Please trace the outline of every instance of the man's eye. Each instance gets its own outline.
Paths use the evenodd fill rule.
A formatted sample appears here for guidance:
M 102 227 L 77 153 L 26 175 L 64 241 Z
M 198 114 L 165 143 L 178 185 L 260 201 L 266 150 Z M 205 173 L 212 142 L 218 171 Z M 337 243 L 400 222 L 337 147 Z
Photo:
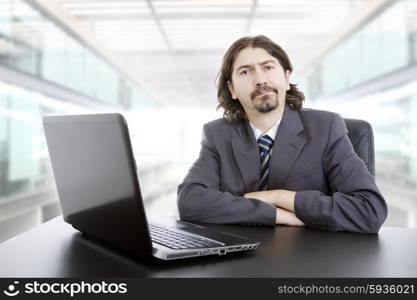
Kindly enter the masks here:
M 244 70 L 240 72 L 240 75 L 245 75 L 249 74 L 249 70 Z
M 269 70 L 275 68 L 272 66 L 265 66 L 265 69 Z

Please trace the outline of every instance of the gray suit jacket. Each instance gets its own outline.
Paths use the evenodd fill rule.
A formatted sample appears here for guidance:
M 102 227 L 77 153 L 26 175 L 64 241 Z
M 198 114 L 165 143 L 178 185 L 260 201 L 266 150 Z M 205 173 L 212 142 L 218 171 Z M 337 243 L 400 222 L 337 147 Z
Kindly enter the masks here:
M 308 226 L 331 231 L 347 231 L 369 233 L 377 233 L 387 214 L 387 207 L 384 199 L 362 160 L 356 155 L 348 137 L 344 121 L 337 113 L 308 109 L 304 109 L 299 112 L 291 110 L 287 105 L 276 136 L 269 164 L 268 189 L 284 189 L 296 191 L 295 202 L 295 215 Z M 276 208 L 272 205 L 256 199 L 243 198 L 244 193 L 259 191 L 260 181 L 260 160 L 257 142 L 248 122 L 227 123 L 223 118 L 204 125 L 201 151 L 198 158 L 189 171 L 183 182 L 178 188 L 178 206 L 181 219 L 213 223 L 233 223 L 275 225 L 276 219 Z

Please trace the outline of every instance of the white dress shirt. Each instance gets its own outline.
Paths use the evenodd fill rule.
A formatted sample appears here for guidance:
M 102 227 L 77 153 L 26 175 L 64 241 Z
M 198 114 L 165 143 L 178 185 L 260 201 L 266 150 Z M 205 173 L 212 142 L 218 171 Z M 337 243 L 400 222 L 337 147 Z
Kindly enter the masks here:
M 277 122 L 277 123 L 272 126 L 268 131 L 264 133 L 250 122 L 249 123 L 252 129 L 255 136 L 255 137 L 257 141 L 260 136 L 268 135 L 271 139 L 275 141 L 275 137 L 280 123 L 282 118 L 280 118 Z

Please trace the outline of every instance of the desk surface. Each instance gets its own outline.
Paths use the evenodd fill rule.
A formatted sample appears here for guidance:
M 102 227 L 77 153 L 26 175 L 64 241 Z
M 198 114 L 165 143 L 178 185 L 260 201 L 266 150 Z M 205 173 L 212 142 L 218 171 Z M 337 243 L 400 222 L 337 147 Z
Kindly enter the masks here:
M 223 256 L 202 257 L 168 262 L 143 262 L 138 258 L 111 250 L 88 239 L 69 225 L 63 222 L 62 217 L 58 217 L 12 239 L 0 244 L 0 277 L 417 277 L 417 229 L 383 227 L 378 235 L 368 235 L 349 233 L 333 233 L 304 228 L 282 226 L 272 227 L 256 227 L 228 225 L 213 225 L 214 227 L 261 241 L 262 245 L 256 251 L 230 254 Z

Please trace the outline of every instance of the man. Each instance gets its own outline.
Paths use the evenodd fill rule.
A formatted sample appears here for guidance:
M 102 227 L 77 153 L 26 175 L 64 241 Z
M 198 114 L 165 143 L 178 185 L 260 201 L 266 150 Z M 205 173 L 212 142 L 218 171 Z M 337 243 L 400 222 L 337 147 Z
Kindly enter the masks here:
M 377 233 L 387 214 L 386 203 L 362 160 L 356 155 L 348 138 L 345 123 L 339 115 L 331 112 L 301 109 L 304 96 L 290 80 L 293 69 L 289 59 L 283 49 L 265 36 L 239 38 L 226 52 L 218 79 L 218 93 L 219 107 L 224 109 L 224 117 L 204 125 L 201 153 L 178 189 L 178 206 L 181 219 L 192 221 L 270 225 L 281 224 L 297 226 L 306 226 L 332 231 L 346 231 L 368 233 Z

